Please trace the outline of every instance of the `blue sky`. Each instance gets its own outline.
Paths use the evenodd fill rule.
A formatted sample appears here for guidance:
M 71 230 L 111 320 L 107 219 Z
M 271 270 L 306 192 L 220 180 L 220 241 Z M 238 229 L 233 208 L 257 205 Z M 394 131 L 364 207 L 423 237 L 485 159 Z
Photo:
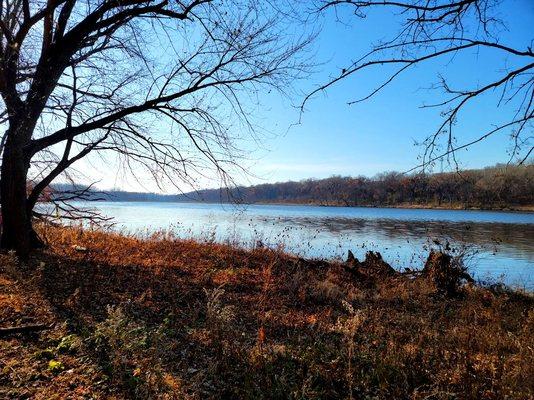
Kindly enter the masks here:
M 414 140 L 420 141 L 435 130 L 440 121 L 438 111 L 434 109 L 420 109 L 421 105 L 441 98 L 438 90 L 424 90 L 437 80 L 438 72 L 444 74 L 454 82 L 486 82 L 508 61 L 493 52 L 477 53 L 473 51 L 453 60 L 447 59 L 421 65 L 404 75 L 377 96 L 363 103 L 349 106 L 347 102 L 365 93 L 383 78 L 385 70 L 377 69 L 342 81 L 324 94 L 318 94 L 308 103 L 300 125 L 293 126 L 287 132 L 265 143 L 269 150 L 258 153 L 254 171 L 267 181 L 297 180 L 312 177 L 327 177 L 334 174 L 349 175 L 370 175 L 389 170 L 406 170 L 416 165 L 421 148 L 414 145 Z M 336 74 L 352 59 L 369 50 L 371 43 L 383 38 L 391 37 L 399 28 L 394 19 L 382 12 L 370 15 L 364 20 L 342 16 L 343 22 L 352 21 L 352 25 L 344 25 L 328 17 L 316 44 L 318 58 L 326 62 L 310 80 L 301 84 L 301 89 L 306 91 Z M 502 31 L 498 38 L 502 43 L 525 47 L 530 45 L 534 35 L 534 0 L 506 0 L 499 10 L 508 26 L 508 31 Z M 500 93 L 496 92 L 479 101 L 476 106 L 461 115 L 457 131 L 460 137 L 474 137 L 496 119 L 507 117 L 505 111 L 494 108 Z M 462 167 L 479 167 L 507 161 L 508 132 L 505 132 L 459 155 Z M 290 102 L 270 97 L 265 103 L 263 119 L 266 124 L 273 123 L 280 132 L 299 119 L 299 111 L 291 106 Z
M 445 75 L 454 84 L 473 83 L 483 84 L 511 62 L 497 53 L 471 51 L 459 56 L 421 64 L 403 75 L 375 97 L 365 102 L 348 106 L 347 102 L 366 94 L 384 79 L 387 70 L 378 68 L 344 80 L 309 101 L 302 116 L 297 106 L 303 98 L 296 95 L 289 99 L 273 93 L 260 98 L 262 104 L 255 112 L 257 124 L 264 127 L 271 133 L 262 140 L 261 147 L 246 142 L 244 146 L 252 152 L 246 165 L 251 175 L 238 177 L 237 183 L 246 184 L 327 177 L 334 175 L 364 175 L 371 176 L 384 171 L 405 171 L 418 164 L 417 156 L 421 154 L 422 148 L 414 145 L 414 141 L 422 141 L 440 125 L 439 109 L 421 109 L 420 105 L 442 99 L 440 91 L 424 89 L 437 82 L 438 73 Z M 323 19 L 323 27 L 313 48 L 318 65 L 310 78 L 298 83 L 297 88 L 300 93 L 307 93 L 337 74 L 351 61 L 369 50 L 374 42 L 392 37 L 400 29 L 397 18 L 384 9 L 370 14 L 364 20 L 353 17 L 346 8 L 340 15 L 342 24 L 331 14 Z M 498 11 L 508 27 L 499 33 L 499 42 L 521 48 L 533 45 L 534 31 L 534 0 L 504 0 Z M 462 113 L 456 131 L 461 139 L 473 138 L 489 129 L 491 125 L 510 116 L 511 110 L 494 108 L 500 93 L 496 92 L 482 99 Z M 508 161 L 509 132 L 503 132 L 459 155 L 460 167 L 475 168 Z M 103 188 L 119 187 L 130 190 L 156 190 L 148 183 L 142 187 L 126 176 L 106 174 L 96 168 Z

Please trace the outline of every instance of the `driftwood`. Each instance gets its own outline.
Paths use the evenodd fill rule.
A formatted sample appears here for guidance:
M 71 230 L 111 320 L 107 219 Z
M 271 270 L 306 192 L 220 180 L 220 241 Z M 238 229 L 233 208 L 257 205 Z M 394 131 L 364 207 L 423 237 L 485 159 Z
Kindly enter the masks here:
M 379 252 L 368 251 L 365 256 L 365 260 L 361 262 L 355 257 L 353 253 L 349 249 L 347 261 L 346 261 L 344 266 L 346 270 L 361 277 L 374 279 L 381 278 L 398 274 L 387 262 L 385 262 Z
M 28 324 L 30 325 L 25 325 L 13 327 L 0 328 L 0 337 L 8 336 L 8 335 L 21 333 L 24 334 L 36 332 L 51 329 L 52 327 L 51 325 L 41 324 Z
M 349 249 L 347 261 L 341 265 L 345 270 L 354 275 L 359 279 L 366 280 L 373 280 L 398 275 L 400 274 L 391 267 L 388 263 L 384 261 L 380 253 L 369 251 L 366 253 L 364 261 L 360 262 Z M 296 266 L 308 268 L 332 268 L 337 264 L 325 260 L 317 259 L 307 259 L 300 257 L 296 257 L 293 262 Z
M 385 278 L 405 276 L 412 279 L 417 278 L 427 279 L 435 285 L 438 291 L 450 297 L 459 296 L 461 287 L 464 282 L 475 282 L 469 274 L 468 274 L 459 257 L 454 257 L 449 254 L 432 250 L 429 255 L 424 267 L 422 270 L 413 270 L 406 267 L 404 272 L 397 271 L 389 264 L 383 260 L 382 256 L 379 252 L 367 251 L 364 261 L 360 261 L 354 256 L 353 252 L 349 250 L 347 259 L 341 266 L 345 270 L 354 276 L 359 280 L 366 282 L 375 282 Z M 328 268 L 333 267 L 337 264 L 323 260 L 317 259 L 307 259 L 300 257 L 295 257 L 293 262 L 295 266 L 310 268 Z
M 474 282 L 473 278 L 467 273 L 466 269 L 462 264 L 461 260 L 450 255 L 442 252 L 432 250 L 430 253 L 428 258 L 422 271 L 422 276 L 429 278 L 435 285 L 438 290 L 449 297 L 453 297 L 458 295 L 463 281 L 466 281 L 472 283 Z

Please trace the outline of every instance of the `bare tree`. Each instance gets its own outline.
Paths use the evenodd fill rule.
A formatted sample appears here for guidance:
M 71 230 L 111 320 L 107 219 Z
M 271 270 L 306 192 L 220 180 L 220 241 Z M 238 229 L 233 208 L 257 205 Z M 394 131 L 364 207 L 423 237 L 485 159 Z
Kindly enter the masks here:
M 296 39 L 285 35 L 284 14 L 270 2 L 193 0 L 0 0 L 0 92 L 3 102 L 0 109 L 6 129 L 2 139 L 0 188 L 3 223 L 1 247 L 15 250 L 23 257 L 28 255 L 32 245 L 32 217 L 36 203 L 45 189 L 76 162 L 90 154 L 113 151 L 134 174 L 143 168 L 158 182 L 192 181 L 195 176 L 213 174 L 213 170 L 226 179 L 229 168 L 238 167 L 239 151 L 236 141 L 241 133 L 254 134 L 254 126 L 250 116 L 250 106 L 258 92 L 272 88 L 283 91 L 306 70 L 306 59 L 298 56 L 310 41 L 309 35 Z
M 397 15 L 401 22 L 400 30 L 394 37 L 376 44 L 365 54 L 360 55 L 338 74 L 311 92 L 304 100 L 302 106 L 303 110 L 310 98 L 345 79 L 373 68 L 386 68 L 384 80 L 365 96 L 348 102 L 353 104 L 370 99 L 410 69 L 433 60 L 449 59 L 462 55 L 475 58 L 477 51 L 491 51 L 503 58 L 503 67 L 481 84 L 476 82 L 464 87 L 455 88 L 441 74 L 433 88 L 443 90 L 445 99 L 422 106 L 440 108 L 442 119 L 434 132 L 424 141 L 421 162 L 415 169 L 432 165 L 435 161 L 445 159 L 456 163 L 455 154 L 460 150 L 471 146 L 503 131 L 511 132 L 511 142 L 510 159 L 523 164 L 533 152 L 532 140 L 534 109 L 534 53 L 531 46 L 533 38 L 526 38 L 527 42 L 510 45 L 499 42 L 499 33 L 506 27 L 505 22 L 497 17 L 500 0 L 433 0 L 379 1 L 339 0 L 327 1 L 319 0 L 317 8 L 321 14 L 332 10 L 336 14 L 343 7 L 348 7 L 356 18 L 365 18 L 367 12 L 374 10 Z M 475 139 L 464 141 L 455 136 L 454 127 L 458 122 L 460 114 L 469 106 L 473 105 L 484 96 L 496 91 L 500 94 L 495 106 L 500 110 L 511 110 L 512 117 L 504 122 L 497 121 L 490 130 L 481 132 Z

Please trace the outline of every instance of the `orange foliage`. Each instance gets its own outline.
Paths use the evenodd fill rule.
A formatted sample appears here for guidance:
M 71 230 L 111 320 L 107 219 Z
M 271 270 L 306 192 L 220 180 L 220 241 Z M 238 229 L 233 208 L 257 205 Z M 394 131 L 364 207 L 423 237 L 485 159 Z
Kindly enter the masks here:
M 0 396 L 10 391 L 12 397 L 50 398 L 55 392 L 61 399 L 74 393 L 95 398 L 257 398 L 261 397 L 332 398 L 444 398 L 531 398 L 534 394 L 534 301 L 531 295 L 510 291 L 468 286 L 460 299 L 442 299 L 428 281 L 395 277 L 373 282 L 360 282 L 337 263 L 304 264 L 292 256 L 264 248 L 249 251 L 221 244 L 179 240 L 161 232 L 143 239 L 114 233 L 68 228 L 40 227 L 40 232 L 50 247 L 34 256 L 27 266 L 18 265 L 11 255 L 0 255 L 0 318 L 3 324 L 16 325 L 28 318 L 36 322 L 56 323 L 54 330 L 41 333 L 37 340 L 27 341 L 22 337 L 13 337 L 0 348 Z M 75 349 L 64 353 L 62 343 L 73 336 L 77 338 Z M 45 357 L 50 357 L 65 367 L 50 371 Z

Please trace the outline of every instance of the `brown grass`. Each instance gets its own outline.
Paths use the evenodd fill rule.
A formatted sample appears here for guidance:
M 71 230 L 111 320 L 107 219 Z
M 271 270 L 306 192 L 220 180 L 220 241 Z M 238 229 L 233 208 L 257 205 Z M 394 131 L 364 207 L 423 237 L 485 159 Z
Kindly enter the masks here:
M 0 398 L 142 398 L 229 398 L 284 398 L 307 399 L 348 398 L 389 399 L 526 399 L 534 397 L 534 301 L 531 295 L 510 291 L 466 286 L 460 299 L 443 299 L 429 282 L 400 277 L 373 282 L 359 282 L 339 265 L 305 266 L 289 255 L 266 249 L 248 251 L 224 245 L 172 239 L 159 234 L 143 240 L 109 233 L 68 228 L 41 228 L 50 248 L 35 255 L 27 265 L 19 265 L 11 254 L 0 255 L 0 313 L 1 327 L 33 322 L 55 323 L 54 329 L 37 334 L 0 339 Z

